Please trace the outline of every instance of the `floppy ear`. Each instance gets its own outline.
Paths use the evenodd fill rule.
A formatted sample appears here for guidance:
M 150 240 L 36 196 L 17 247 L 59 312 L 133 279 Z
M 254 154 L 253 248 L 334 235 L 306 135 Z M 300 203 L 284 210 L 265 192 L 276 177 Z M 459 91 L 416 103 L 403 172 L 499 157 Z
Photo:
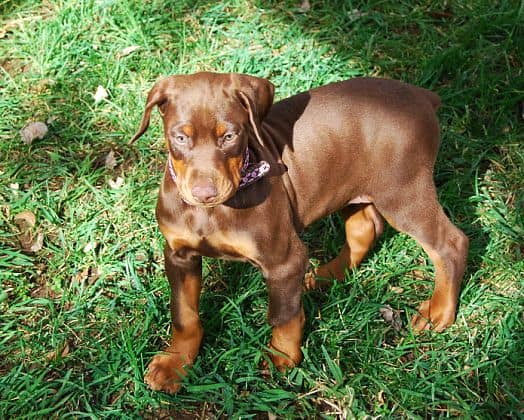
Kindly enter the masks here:
M 155 84 L 149 92 L 141 123 L 139 128 L 136 133 L 128 143 L 131 144 L 141 137 L 147 129 L 149 125 L 151 113 L 155 105 L 161 105 L 167 101 L 167 95 L 166 91 L 168 86 L 169 78 L 165 78 L 155 83 Z
M 254 131 L 255 135 L 262 146 L 265 146 L 258 129 L 262 121 L 267 114 L 273 102 L 274 94 L 274 85 L 266 79 L 245 75 L 233 75 L 237 78 L 236 89 L 237 94 L 242 104 L 247 111 L 249 116 L 250 122 Z

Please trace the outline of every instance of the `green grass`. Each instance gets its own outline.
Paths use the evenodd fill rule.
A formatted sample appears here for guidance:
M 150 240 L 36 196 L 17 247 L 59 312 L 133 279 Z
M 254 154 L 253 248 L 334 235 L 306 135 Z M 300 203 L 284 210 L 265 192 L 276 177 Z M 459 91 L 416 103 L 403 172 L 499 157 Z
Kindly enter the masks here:
M 263 417 L 267 412 L 283 418 L 372 416 L 424 418 L 446 416 L 494 418 L 523 416 L 524 376 L 523 280 L 524 276 L 524 121 L 519 109 L 524 100 L 524 3 L 520 1 L 311 1 L 312 9 L 304 13 L 298 1 L 64 1 L 0 1 L 0 417 L 157 418 L 185 415 L 191 417 Z M 266 293 L 261 275 L 249 266 L 206 259 L 201 311 L 206 333 L 199 358 L 182 391 L 175 397 L 149 391 L 143 383 L 144 371 L 152 355 L 165 345 L 169 326 L 167 283 L 163 275 L 162 239 L 154 221 L 154 207 L 165 157 L 158 116 L 152 129 L 131 149 L 126 143 L 139 124 L 146 93 L 156 79 L 169 74 L 194 72 L 200 70 L 243 72 L 269 78 L 277 85 L 277 98 L 329 82 L 360 75 L 374 75 L 400 79 L 435 90 L 441 95 L 442 145 L 435 172 L 440 198 L 449 216 L 470 236 L 471 248 L 456 324 L 444 333 L 415 336 L 406 325 L 417 304 L 431 293 L 433 270 L 428 259 L 414 241 L 389 229 L 361 267 L 324 294 L 314 292 L 304 297 L 307 317 L 303 364 L 284 375 L 272 371 L 269 378 L 261 376 L 260 365 L 271 330 L 266 322 Z M 313 258 L 324 260 L 335 254 L 343 240 L 340 220 L 332 216 L 317 223 L 303 235 Z M 36 215 L 35 233 L 44 234 L 43 248 L 34 254 L 22 251 L 14 216 L 28 209 Z M 48 136 L 26 146 L 18 133 L 28 122 L 50 120 Z M 404 327 L 399 333 L 383 321 L 378 311 L 385 303 L 402 312 Z M 113 149 L 119 166 L 111 170 L 104 167 L 102 158 Z M 99 84 L 106 88 L 110 97 L 95 105 L 93 96 Z M 118 190 L 107 185 L 119 175 L 125 182 Z M 125 57 L 120 52 L 134 44 L 140 48 Z

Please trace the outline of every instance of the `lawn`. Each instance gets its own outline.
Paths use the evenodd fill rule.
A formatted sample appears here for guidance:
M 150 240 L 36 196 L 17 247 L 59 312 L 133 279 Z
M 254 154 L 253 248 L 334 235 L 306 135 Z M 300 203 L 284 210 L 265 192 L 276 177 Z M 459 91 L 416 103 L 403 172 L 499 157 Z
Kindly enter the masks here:
M 0 418 L 187 418 L 232 417 L 282 418 L 443 417 L 495 418 L 524 416 L 524 293 L 524 2 L 516 0 L 354 1 L 286 1 L 234 0 L 227 1 L 3 0 L 0 9 Z M 150 391 L 142 381 L 150 357 L 166 344 L 169 329 L 168 286 L 163 271 L 163 241 L 154 218 L 154 208 L 166 156 L 158 112 L 149 131 L 132 148 L 126 144 L 138 126 L 148 89 L 162 76 L 200 71 L 241 72 L 268 78 L 276 85 L 276 100 L 325 83 L 363 75 L 395 78 L 431 89 L 441 96 L 442 143 L 435 171 L 440 200 L 449 216 L 470 237 L 470 252 L 455 325 L 442 333 L 412 334 L 408 319 L 433 289 L 433 269 L 426 255 L 412 239 L 389 228 L 364 263 L 326 293 L 313 292 L 304 296 L 307 320 L 303 349 L 305 362 L 287 373 L 260 373 L 271 328 L 266 322 L 267 296 L 261 274 L 248 265 L 205 259 L 201 313 L 206 333 L 198 360 L 181 392 L 173 396 Z M 313 260 L 323 261 L 334 255 L 344 240 L 341 220 L 333 215 L 317 223 L 303 234 Z M 31 140 L 21 130 L 33 121 L 47 124 L 47 135 Z M 379 310 L 389 305 L 402 321 L 400 330 L 384 320 Z

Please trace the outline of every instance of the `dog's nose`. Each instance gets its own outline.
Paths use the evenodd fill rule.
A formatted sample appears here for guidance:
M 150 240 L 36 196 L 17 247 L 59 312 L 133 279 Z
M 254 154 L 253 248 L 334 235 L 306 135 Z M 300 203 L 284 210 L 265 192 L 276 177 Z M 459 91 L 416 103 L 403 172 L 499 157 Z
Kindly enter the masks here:
M 203 203 L 207 203 L 211 201 L 216 197 L 218 193 L 216 188 L 212 182 L 207 182 L 205 183 L 197 184 L 193 186 L 191 192 L 194 198 L 198 201 Z

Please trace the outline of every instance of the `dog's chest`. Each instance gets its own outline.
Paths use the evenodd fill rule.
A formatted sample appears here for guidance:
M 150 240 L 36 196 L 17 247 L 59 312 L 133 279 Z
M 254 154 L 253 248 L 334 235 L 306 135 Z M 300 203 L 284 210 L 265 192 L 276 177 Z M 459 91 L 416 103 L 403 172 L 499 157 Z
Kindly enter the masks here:
M 181 256 L 186 255 L 188 251 L 195 251 L 200 254 L 205 256 L 236 260 L 251 261 L 257 260 L 258 253 L 256 242 L 248 232 L 225 228 L 220 228 L 207 224 L 198 223 L 198 221 L 192 220 L 193 223 L 186 223 L 165 224 L 159 223 L 160 229 L 171 249 Z

